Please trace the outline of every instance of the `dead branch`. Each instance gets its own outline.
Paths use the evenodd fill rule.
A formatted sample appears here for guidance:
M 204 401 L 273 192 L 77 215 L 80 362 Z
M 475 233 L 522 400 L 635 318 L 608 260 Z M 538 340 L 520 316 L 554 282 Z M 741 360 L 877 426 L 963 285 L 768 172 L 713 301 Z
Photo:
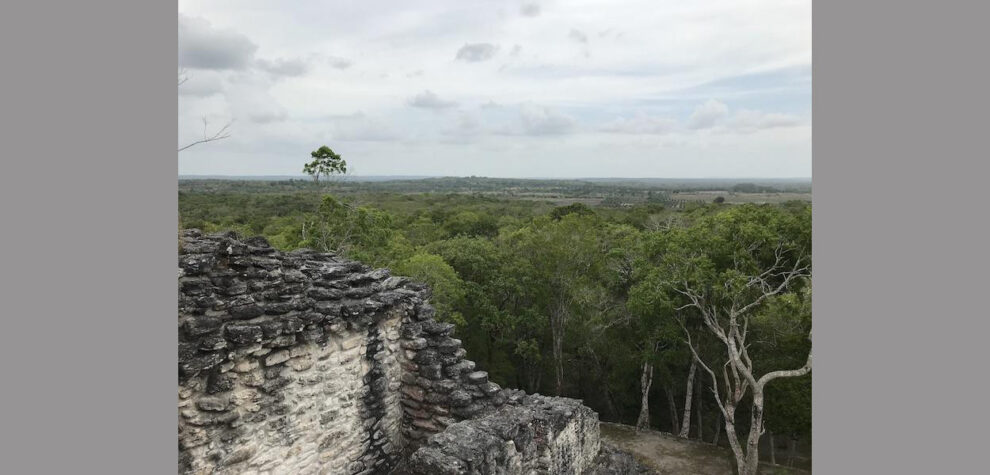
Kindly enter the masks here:
M 204 125 L 204 137 L 201 139 L 178 148 L 179 153 L 196 145 L 220 140 L 225 139 L 231 136 L 229 130 L 233 122 L 232 120 L 226 124 L 211 136 L 208 132 L 208 122 L 205 118 L 203 119 Z

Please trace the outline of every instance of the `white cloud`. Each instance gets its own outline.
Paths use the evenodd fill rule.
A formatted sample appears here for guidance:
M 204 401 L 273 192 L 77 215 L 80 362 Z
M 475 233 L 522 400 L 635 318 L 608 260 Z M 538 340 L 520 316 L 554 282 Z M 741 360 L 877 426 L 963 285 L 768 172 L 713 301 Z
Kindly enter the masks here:
M 709 99 L 707 102 L 695 108 L 688 120 L 688 127 L 695 129 L 705 129 L 714 127 L 719 122 L 728 116 L 728 105 L 713 99 Z
M 235 118 L 231 138 L 180 156 L 180 172 L 272 173 L 283 166 L 285 173 L 297 173 L 298 164 L 278 157 L 308 153 L 317 141 L 342 146 L 363 174 L 419 173 L 513 175 L 596 174 L 602 150 L 610 150 L 610 175 L 714 176 L 743 172 L 767 176 L 810 174 L 810 80 L 790 73 L 777 80 L 772 72 L 811 69 L 810 3 L 805 0 L 707 0 L 699 3 L 674 0 L 582 0 L 580 8 L 539 0 L 506 3 L 477 0 L 439 0 L 435 2 L 291 2 L 180 0 L 180 61 L 193 77 L 179 89 L 180 139 L 201 136 L 203 115 L 218 124 Z M 417 171 L 403 158 L 407 151 L 419 158 Z M 411 101 L 437 112 L 425 115 Z M 327 18 L 340 19 L 327 29 Z M 435 94 L 417 100 L 427 90 Z
M 520 8 L 520 12 L 523 16 L 530 17 L 535 17 L 540 15 L 541 11 L 540 4 L 533 2 L 528 2 L 523 4 Z
M 246 36 L 233 30 L 214 28 L 208 20 L 191 17 L 179 14 L 179 42 L 178 47 L 180 67 L 198 69 L 229 70 L 243 70 L 250 66 L 251 62 L 258 47 Z
M 353 65 L 353 61 L 348 59 L 334 56 L 332 56 L 327 59 L 330 66 L 336 69 L 347 69 Z
M 426 90 L 410 99 L 408 104 L 413 107 L 431 109 L 437 110 L 450 108 L 456 106 L 457 102 L 442 99 L 433 92 L 429 90 Z
M 206 97 L 221 93 L 223 90 L 223 81 L 221 75 L 214 71 L 204 70 L 198 70 L 194 72 L 186 72 L 182 75 L 187 79 L 179 86 L 178 90 L 180 96 Z
M 673 119 L 664 117 L 653 117 L 640 112 L 632 118 L 618 118 L 603 125 L 600 129 L 605 132 L 628 134 L 666 134 L 672 132 L 677 126 L 677 121 Z
M 279 58 L 273 61 L 262 59 L 256 60 L 256 66 L 260 69 L 269 73 L 275 76 L 282 76 L 291 77 L 300 76 L 307 73 L 309 69 L 308 64 L 303 60 L 298 58 L 290 59 Z
M 371 142 L 383 142 L 400 140 L 403 136 L 381 118 L 368 116 L 362 112 L 349 115 L 330 118 L 330 135 L 333 140 Z
M 571 29 L 568 35 L 569 38 L 580 43 L 587 44 L 588 42 L 588 38 L 586 34 L 576 29 Z
M 576 120 L 569 116 L 558 111 L 545 106 L 539 106 L 531 104 L 523 104 L 519 108 L 521 130 L 524 135 L 558 135 L 570 133 L 576 128 Z
M 486 61 L 492 58 L 497 50 L 497 46 L 489 43 L 477 43 L 473 44 L 466 44 L 457 51 L 455 58 L 458 60 L 469 62 L 477 62 Z
M 776 113 L 768 113 L 752 110 L 742 110 L 735 113 L 732 118 L 728 121 L 731 128 L 741 132 L 753 132 L 759 130 L 775 128 L 796 126 L 801 123 L 801 119 L 795 115 Z

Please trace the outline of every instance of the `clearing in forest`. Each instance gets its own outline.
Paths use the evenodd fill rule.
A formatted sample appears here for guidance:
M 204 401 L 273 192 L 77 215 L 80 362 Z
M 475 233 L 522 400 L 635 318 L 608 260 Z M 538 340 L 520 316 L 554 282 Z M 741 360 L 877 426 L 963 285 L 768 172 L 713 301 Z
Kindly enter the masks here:
M 601 422 L 601 435 L 604 441 L 632 454 L 641 462 L 654 469 L 660 475 L 699 475 L 731 474 L 734 472 L 731 452 L 725 448 L 695 441 L 682 439 L 668 434 L 650 430 L 638 432 L 631 426 Z M 804 470 L 776 465 L 761 464 L 760 473 L 768 475 L 794 475 L 811 473 Z

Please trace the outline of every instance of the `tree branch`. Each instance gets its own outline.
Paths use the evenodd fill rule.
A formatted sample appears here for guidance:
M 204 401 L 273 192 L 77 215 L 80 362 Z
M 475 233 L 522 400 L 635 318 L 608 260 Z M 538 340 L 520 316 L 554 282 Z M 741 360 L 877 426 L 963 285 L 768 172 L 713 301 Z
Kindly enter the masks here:
M 221 140 L 230 137 L 229 129 L 233 122 L 234 121 L 229 122 L 211 136 L 207 133 L 208 123 L 205 118 L 203 119 L 204 125 L 204 138 L 193 142 L 178 148 L 179 153 L 196 145 Z
M 795 370 L 780 370 L 771 372 L 764 375 L 759 379 L 758 383 L 762 386 L 774 379 L 788 377 L 797 377 L 802 376 L 811 371 L 812 365 L 812 352 L 810 349 L 806 361 L 802 367 Z M 809 341 L 811 338 L 811 334 L 809 331 Z
M 718 382 L 715 374 L 700 357 L 696 351 L 693 345 L 690 334 L 686 327 L 679 321 L 680 326 L 684 330 L 687 340 L 686 342 L 691 350 L 693 357 L 710 375 L 713 381 L 712 390 L 718 406 L 724 417 L 728 420 L 731 419 L 721 400 L 718 390 Z

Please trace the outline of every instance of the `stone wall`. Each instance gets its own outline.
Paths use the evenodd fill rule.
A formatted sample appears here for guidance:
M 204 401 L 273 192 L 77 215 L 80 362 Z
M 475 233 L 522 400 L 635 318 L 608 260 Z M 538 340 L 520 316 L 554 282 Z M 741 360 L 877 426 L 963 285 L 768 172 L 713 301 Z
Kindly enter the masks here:
M 598 418 L 595 412 L 573 399 L 526 396 L 516 404 L 510 404 L 482 417 L 453 424 L 443 432 L 434 436 L 410 457 L 406 470 L 409 474 L 418 475 L 476 473 L 514 473 L 581 474 L 590 470 L 596 463 L 600 448 Z
M 203 236 L 192 230 L 183 234 L 179 279 L 179 471 L 183 473 L 386 473 L 401 459 L 405 445 L 400 387 L 405 358 L 400 341 L 400 325 L 423 304 L 418 290 L 404 288 L 405 280 L 390 277 L 386 271 L 372 271 L 363 265 L 312 252 L 279 253 L 261 239 L 239 241 L 232 235 Z
M 178 425 L 179 473 L 380 474 L 411 470 L 423 474 L 455 467 L 454 473 L 524 473 L 591 473 L 599 451 L 597 414 L 572 399 L 526 396 L 522 391 L 500 388 L 466 356 L 450 324 L 435 321 L 427 287 L 354 262 L 307 250 L 282 253 L 260 238 L 240 240 L 233 233 L 208 235 L 190 229 L 182 233 L 179 260 Z M 495 459 L 477 459 L 476 453 L 494 454 Z

